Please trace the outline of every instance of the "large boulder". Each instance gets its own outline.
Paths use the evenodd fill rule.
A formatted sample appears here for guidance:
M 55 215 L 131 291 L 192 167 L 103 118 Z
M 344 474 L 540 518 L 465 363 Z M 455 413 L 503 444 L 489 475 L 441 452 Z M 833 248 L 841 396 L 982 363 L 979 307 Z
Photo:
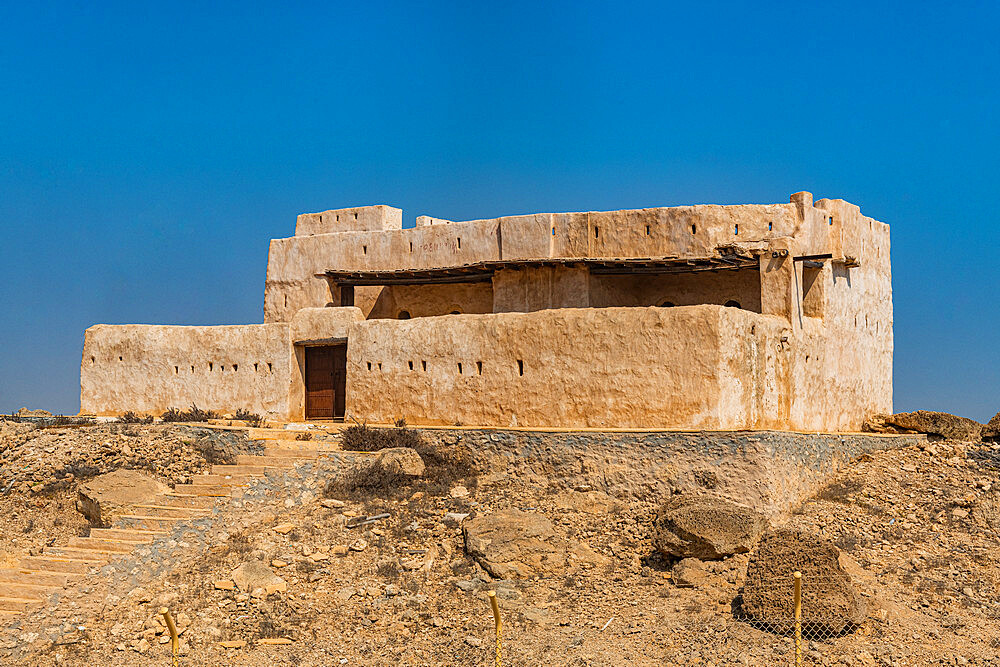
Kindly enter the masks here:
M 767 516 L 748 507 L 719 498 L 678 496 L 664 504 L 660 509 L 654 521 L 652 539 L 653 547 L 668 558 L 696 558 L 704 560 L 718 560 L 734 554 L 750 552 L 762 533 L 769 528 Z
M 265 564 L 258 560 L 248 560 L 235 569 L 231 575 L 232 581 L 239 590 L 260 597 L 276 592 L 284 592 L 287 588 L 287 584 L 282 578 L 278 576 Z
M 98 476 L 79 486 L 77 508 L 90 522 L 94 526 L 109 526 L 118 515 L 127 514 L 131 506 L 153 500 L 156 496 L 170 492 L 170 488 L 154 478 L 134 470 L 116 470 Z
M 417 451 L 407 447 L 399 447 L 395 448 L 387 448 L 377 451 L 374 461 L 387 472 L 400 473 L 410 476 L 422 476 L 425 469 L 425 464 Z
M 995 442 L 1000 441 L 1000 411 L 983 427 L 981 434 L 982 440 L 986 441 Z
M 777 530 L 764 536 L 748 564 L 742 602 L 742 611 L 755 621 L 779 632 L 790 632 L 794 626 L 794 572 L 802 573 L 802 628 L 809 634 L 827 636 L 840 634 L 862 623 L 867 616 L 868 605 L 860 590 L 865 573 L 851 557 L 823 538 L 799 530 Z
M 914 412 L 894 414 L 885 418 L 885 423 L 894 426 L 910 431 L 938 436 L 947 439 L 966 441 L 980 441 L 983 425 L 973 420 L 947 413 L 919 410 Z
M 559 537 L 556 533 L 551 522 L 542 514 L 510 509 L 479 516 L 463 523 L 466 551 L 492 576 L 499 579 L 525 578 L 556 575 L 581 567 L 590 567 L 606 563 L 606 557 L 599 555 L 583 544 Z

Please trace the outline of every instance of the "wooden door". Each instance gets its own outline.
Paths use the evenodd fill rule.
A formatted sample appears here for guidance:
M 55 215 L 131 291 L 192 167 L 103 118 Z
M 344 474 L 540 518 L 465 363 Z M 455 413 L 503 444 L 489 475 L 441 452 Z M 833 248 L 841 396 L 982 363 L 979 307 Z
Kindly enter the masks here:
M 345 410 L 346 376 L 346 345 L 305 347 L 305 415 L 307 419 L 343 419 Z

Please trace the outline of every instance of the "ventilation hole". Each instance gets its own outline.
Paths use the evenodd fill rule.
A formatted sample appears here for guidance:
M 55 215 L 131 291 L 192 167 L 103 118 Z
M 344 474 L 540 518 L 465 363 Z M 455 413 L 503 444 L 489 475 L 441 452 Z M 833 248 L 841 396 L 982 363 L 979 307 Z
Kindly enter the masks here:
M 736 224 L 734 226 L 734 235 L 738 235 L 739 231 L 739 226 L 740 225 Z
M 768 231 L 772 231 L 773 229 L 773 224 L 774 223 L 770 222 L 768 224 Z
M 754 335 L 755 333 L 755 325 L 752 325 L 751 328 L 751 335 Z
M 338 216 L 337 214 L 336 219 L 339 223 L 339 215 Z
M 177 366 L 174 367 L 175 371 L 175 375 L 178 374 L 179 374 L 179 367 Z
M 728 307 L 741 308 L 741 303 L 735 300 L 730 300 L 725 302 L 725 307 Z
M 461 239 L 459 236 L 457 239 L 457 246 L 460 251 L 461 248 Z
M 288 297 L 286 294 L 284 297 L 284 305 L 287 309 L 288 303 Z
M 524 364 L 523 360 L 519 360 L 517 361 L 518 367 L 518 371 L 520 376 L 524 376 Z
M 426 372 L 427 368 L 427 364 L 426 360 L 422 360 L 421 362 L 423 371 Z
M 660 304 L 660 307 L 675 307 L 676 304 L 670 301 L 665 301 Z
M 553 227 L 551 230 L 551 235 L 554 236 L 556 235 L 556 229 Z
M 91 358 L 91 360 L 92 364 L 96 363 L 96 359 L 93 355 Z
M 696 234 L 696 226 L 697 225 L 693 224 L 691 226 L 691 232 L 692 234 Z
M 831 215 L 828 219 L 828 223 L 829 225 L 833 225 L 834 221 L 833 217 Z
M 599 238 L 599 228 L 597 227 L 594 228 L 595 239 L 598 238 Z
M 806 355 L 805 357 L 805 361 L 808 363 L 810 360 L 810 355 Z
M 413 361 L 408 361 L 408 366 L 410 371 L 411 370 L 412 371 L 414 367 L 413 365 Z
M 238 372 L 238 366 L 237 364 L 233 364 L 233 370 L 234 372 Z
M 378 362 L 377 367 L 378 365 L 378 370 L 381 371 L 382 369 L 382 362 Z
M 211 362 L 209 362 L 208 366 L 210 373 L 213 369 L 213 363 Z
M 645 230 L 646 235 L 649 236 L 650 234 L 650 226 L 648 225 L 646 225 Z
M 449 313 L 453 315 L 458 315 L 462 312 L 458 310 L 454 310 Z
M 400 310 L 397 316 L 397 319 L 404 320 L 412 318 L 409 312 L 405 310 Z
M 458 370 L 458 374 L 460 375 L 463 373 L 463 369 L 462 364 L 461 362 L 458 362 L 457 366 Z
M 354 213 L 354 217 L 356 221 L 358 218 L 358 213 L 356 213 L 358 212 Z
M 368 371 L 371 371 L 372 369 L 372 364 L 371 362 L 367 362 L 367 367 Z
M 483 363 L 482 361 L 477 361 L 477 371 L 478 375 L 482 375 Z
M 119 356 L 119 361 L 121 362 L 123 361 L 123 357 L 121 356 Z
M 270 373 L 273 371 L 273 366 L 271 362 L 268 362 L 267 365 L 269 374 Z
M 409 252 L 413 253 L 413 245 L 412 241 L 410 242 L 409 243 Z
M 254 369 L 256 373 L 259 369 L 259 365 L 258 363 L 254 363 Z
M 191 369 L 192 374 L 194 371 L 195 373 L 195 368 L 192 364 Z
M 363 254 L 367 254 L 367 246 L 365 245 L 363 245 Z

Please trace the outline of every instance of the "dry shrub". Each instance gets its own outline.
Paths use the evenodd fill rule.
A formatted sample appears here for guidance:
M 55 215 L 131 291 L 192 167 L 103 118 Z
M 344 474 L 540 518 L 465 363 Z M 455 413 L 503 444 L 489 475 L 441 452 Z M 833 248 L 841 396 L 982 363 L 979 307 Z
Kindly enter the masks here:
M 375 462 L 370 462 L 350 469 L 343 475 L 332 480 L 325 486 L 324 493 L 325 497 L 345 497 L 356 500 L 360 500 L 376 497 L 383 498 L 398 497 L 410 487 L 411 478 L 399 470 L 387 469 Z
M 154 420 L 152 415 L 143 416 L 132 411 L 127 411 L 119 417 L 117 421 L 120 423 L 129 424 L 152 424 Z
M 250 427 L 261 427 L 264 422 L 264 417 L 256 413 L 253 413 L 241 408 L 233 414 L 233 419 L 246 422 Z
M 345 429 L 342 435 L 342 446 L 344 450 L 370 452 L 388 448 L 405 447 L 417 449 L 418 444 L 423 442 L 419 432 L 406 427 L 405 421 L 401 419 L 397 421 L 394 428 L 369 427 L 366 423 L 355 424 Z
M 163 422 L 204 422 L 210 419 L 216 419 L 220 417 L 216 412 L 209 410 L 202 410 L 192 403 L 188 410 L 179 410 L 176 408 L 170 408 L 160 416 Z

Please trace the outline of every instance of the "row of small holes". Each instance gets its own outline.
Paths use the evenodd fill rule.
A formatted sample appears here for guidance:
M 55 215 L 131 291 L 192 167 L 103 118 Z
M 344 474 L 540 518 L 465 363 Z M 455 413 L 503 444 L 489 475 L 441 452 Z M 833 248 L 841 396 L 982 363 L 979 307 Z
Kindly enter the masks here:
M 524 365 L 523 360 L 517 360 L 519 376 L 524 376 Z M 476 370 L 478 375 L 482 375 L 483 369 L 483 361 L 476 361 Z M 457 362 L 457 371 L 459 375 L 463 375 L 463 366 L 462 362 Z M 421 371 L 427 372 L 427 364 L 426 360 L 421 360 Z M 407 364 L 410 371 L 414 371 L 414 363 L 411 359 Z M 368 371 L 371 372 L 373 369 L 373 362 L 366 362 Z M 382 363 L 377 361 L 377 370 L 382 371 Z

